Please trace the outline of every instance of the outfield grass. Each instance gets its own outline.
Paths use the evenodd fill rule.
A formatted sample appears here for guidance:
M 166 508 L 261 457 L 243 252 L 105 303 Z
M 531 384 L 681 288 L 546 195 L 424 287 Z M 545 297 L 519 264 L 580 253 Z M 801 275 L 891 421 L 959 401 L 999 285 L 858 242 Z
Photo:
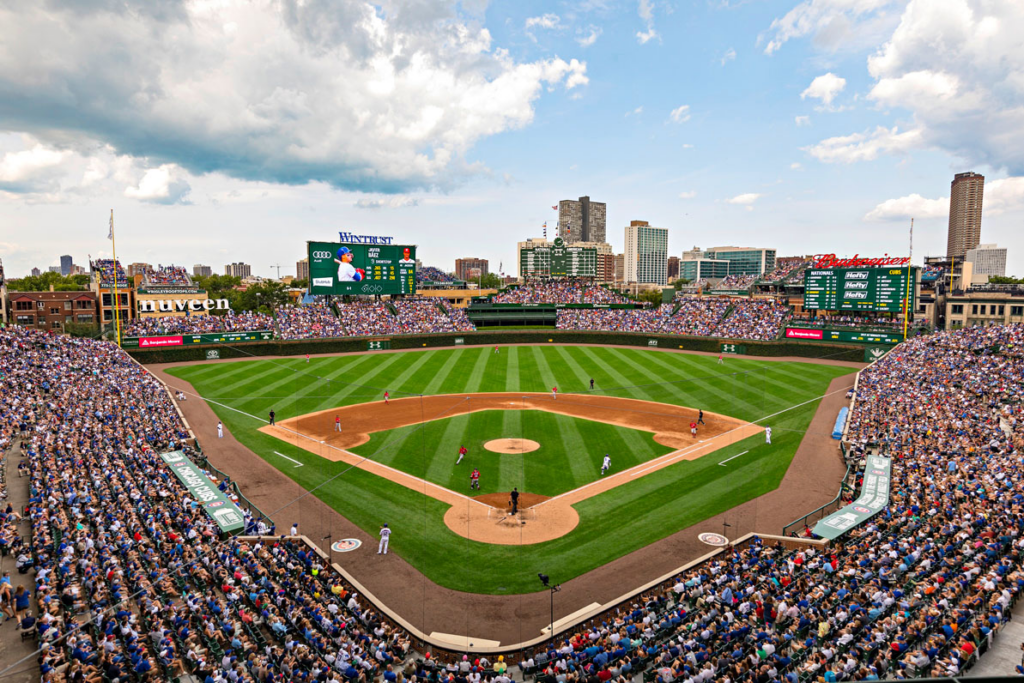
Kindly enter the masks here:
M 450 349 L 313 358 L 309 364 L 302 358 L 199 364 L 171 369 L 170 373 L 187 380 L 205 397 L 236 438 L 308 490 L 322 485 L 315 494 L 372 536 L 384 520 L 393 528 L 392 548 L 436 583 L 469 592 L 505 594 L 538 591 L 536 571 L 543 571 L 561 583 L 777 487 L 830 381 L 851 369 L 816 364 L 728 358 L 724 366 L 716 364 L 716 357 L 621 348 L 542 346 L 515 347 Z M 342 405 L 378 400 L 385 389 L 393 396 L 490 391 L 546 391 L 557 385 L 561 393 L 587 390 L 592 376 L 600 393 L 694 407 L 751 421 L 774 415 L 762 423 L 773 427 L 773 444 L 767 447 L 761 437 L 751 437 L 698 460 L 681 462 L 576 504 L 581 523 L 569 536 L 531 546 L 497 546 L 470 541 L 452 533 L 443 523 L 445 504 L 343 463 L 331 463 L 301 448 L 257 431 L 273 408 L 279 420 Z M 720 460 L 745 452 L 726 466 L 717 466 Z M 297 468 L 277 452 L 306 465 Z
M 674 450 L 653 441 L 653 433 L 537 410 L 487 410 L 430 422 L 426 426 L 414 425 L 373 433 L 369 442 L 351 451 L 449 489 L 471 495 L 511 491 L 513 487 L 535 494 L 554 496 L 574 489 L 599 478 L 604 453 L 612 455 L 613 473 L 624 470 Z M 524 454 L 498 454 L 484 449 L 483 444 L 490 440 L 511 437 L 530 439 L 540 444 L 540 449 Z M 481 471 L 480 491 L 469 491 L 469 473 L 476 467 Z M 464 445 L 468 452 L 462 463 L 456 466 L 458 449 Z

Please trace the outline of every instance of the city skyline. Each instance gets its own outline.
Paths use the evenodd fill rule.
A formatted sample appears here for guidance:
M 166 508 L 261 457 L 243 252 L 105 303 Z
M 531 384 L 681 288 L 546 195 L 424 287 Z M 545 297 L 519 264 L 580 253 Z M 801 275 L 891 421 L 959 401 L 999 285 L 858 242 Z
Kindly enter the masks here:
M 1024 6 L 975 0 L 808 0 L 801 2 L 710 2 L 674 7 L 651 2 L 434 3 L 378 10 L 353 0 L 344 6 L 369 10 L 379 23 L 379 35 L 314 3 L 295 15 L 274 14 L 276 5 L 182 3 L 175 12 L 122 12 L 100 6 L 83 11 L 60 3 L 16 5 L 2 10 L 10 58 L 0 65 L 0 252 L 9 278 L 57 265 L 60 254 L 110 256 L 106 219 L 114 208 L 121 262 L 225 263 L 242 258 L 261 276 L 290 271 L 310 239 L 332 239 L 341 231 L 394 235 L 399 242 L 417 244 L 422 262 L 448 269 L 466 252 L 512 268 L 517 242 L 556 231 L 559 201 L 587 195 L 607 205 L 607 240 L 621 253 L 623 228 L 636 219 L 668 228 L 670 256 L 695 245 L 731 244 L 775 248 L 781 256 L 821 252 L 906 254 L 910 217 L 915 220 L 915 260 L 945 253 L 950 178 L 971 170 L 986 175 L 984 228 L 979 240 L 1008 247 L 1007 273 L 1024 276 L 1024 148 L 1020 133 L 1024 49 L 1014 37 L 1024 30 Z M 38 43 L 64 41 L 71 66 L 62 69 L 35 58 Z M 430 66 L 415 70 L 388 50 L 399 43 L 423 54 Z M 368 104 L 362 113 L 333 92 L 355 92 Z M 289 65 L 287 78 L 274 75 L 270 60 Z M 66 108 L 61 93 L 73 93 L 74 106 Z

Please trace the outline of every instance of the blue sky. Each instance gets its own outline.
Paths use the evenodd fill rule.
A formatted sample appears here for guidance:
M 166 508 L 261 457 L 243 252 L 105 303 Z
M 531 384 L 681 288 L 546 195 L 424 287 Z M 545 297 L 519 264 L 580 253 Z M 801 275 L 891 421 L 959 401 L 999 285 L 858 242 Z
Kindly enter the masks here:
M 742 0 L 531 2 L 419 2 L 369 5 L 355 0 L 144 3 L 126 11 L 118 2 L 52 2 L 0 8 L 0 137 L 0 253 L 9 277 L 55 264 L 60 254 L 109 256 L 105 220 L 115 209 L 120 260 L 185 265 L 249 261 L 257 274 L 291 273 L 307 239 L 332 238 L 338 230 L 384 234 L 418 245 L 426 263 L 450 269 L 458 256 L 482 256 L 513 271 L 515 243 L 554 225 L 556 201 L 585 194 L 608 204 L 609 240 L 621 249 L 623 227 L 633 218 L 670 228 L 670 252 L 724 244 L 776 247 L 780 253 L 905 254 L 910 217 L 916 217 L 914 257 L 944 252 L 950 180 L 955 172 L 975 169 L 988 177 L 982 240 L 1010 248 L 1008 271 L 1024 276 L 1024 46 L 1024 6 L 1009 0 Z

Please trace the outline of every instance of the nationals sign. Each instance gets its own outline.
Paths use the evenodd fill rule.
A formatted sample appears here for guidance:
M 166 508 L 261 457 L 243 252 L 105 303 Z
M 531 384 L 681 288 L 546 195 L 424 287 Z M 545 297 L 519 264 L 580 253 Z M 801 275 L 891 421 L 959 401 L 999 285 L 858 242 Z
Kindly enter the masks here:
M 861 257 L 856 254 L 851 258 L 839 258 L 834 254 L 820 254 L 814 256 L 813 269 L 828 268 L 859 267 L 868 266 L 884 267 L 889 266 L 906 266 L 910 261 L 910 257 L 890 257 L 887 253 L 880 257 Z

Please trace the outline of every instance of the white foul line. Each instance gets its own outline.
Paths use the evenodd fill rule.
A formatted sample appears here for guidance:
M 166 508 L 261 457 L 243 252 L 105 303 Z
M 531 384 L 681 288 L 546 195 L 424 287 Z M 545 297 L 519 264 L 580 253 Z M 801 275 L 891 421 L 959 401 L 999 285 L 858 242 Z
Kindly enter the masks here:
M 295 468 L 300 467 L 304 464 L 290 457 L 275 451 L 274 453 L 294 463 L 296 463 Z
M 728 462 L 733 459 L 737 458 L 749 452 L 750 451 L 745 451 L 741 453 L 740 453 L 718 463 L 718 465 L 723 466 L 725 466 L 724 463 Z

